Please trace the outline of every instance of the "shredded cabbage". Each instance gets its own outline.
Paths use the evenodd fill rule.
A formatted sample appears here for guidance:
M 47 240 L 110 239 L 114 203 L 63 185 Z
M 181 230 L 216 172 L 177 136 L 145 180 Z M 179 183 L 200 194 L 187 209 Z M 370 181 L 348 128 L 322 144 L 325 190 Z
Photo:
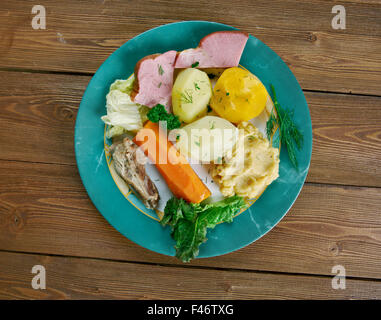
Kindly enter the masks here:
M 110 90 L 106 97 L 106 103 L 107 115 L 101 117 L 102 121 L 110 126 L 106 134 L 108 138 L 122 134 L 126 131 L 137 131 L 143 127 L 143 123 L 146 119 L 147 107 L 136 103 L 131 100 L 131 94 L 135 78 L 133 74 L 131 77 L 126 80 L 117 80 L 110 86 Z
M 109 139 L 113 138 L 112 137 L 121 135 L 125 133 L 126 132 L 125 129 L 119 126 L 109 126 L 109 127 L 106 132 L 106 137 Z
M 136 76 L 132 75 L 126 80 L 116 80 L 110 87 L 110 91 L 117 90 L 118 90 L 129 95 L 131 94 L 135 77 Z

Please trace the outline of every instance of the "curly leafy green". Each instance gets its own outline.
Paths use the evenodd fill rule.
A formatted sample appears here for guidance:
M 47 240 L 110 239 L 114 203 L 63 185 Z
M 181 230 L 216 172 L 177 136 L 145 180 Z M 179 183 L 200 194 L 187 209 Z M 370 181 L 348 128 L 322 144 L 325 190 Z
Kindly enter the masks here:
M 173 114 L 168 113 L 163 105 L 159 104 L 158 104 L 152 108 L 148 113 L 147 116 L 150 121 L 154 122 L 165 121 L 167 126 L 167 130 L 172 130 L 180 127 L 181 123 L 178 117 Z
M 200 204 L 189 203 L 182 199 L 173 197 L 168 201 L 164 210 L 164 216 L 161 221 L 162 226 L 169 225 L 172 229 L 172 236 L 176 243 L 175 247 L 176 251 L 176 257 L 184 262 L 188 262 L 199 254 L 199 246 L 208 239 L 206 238 L 207 228 L 213 228 L 219 223 L 228 222 L 232 222 L 235 214 L 247 205 L 241 196 L 233 196 L 214 203 Z

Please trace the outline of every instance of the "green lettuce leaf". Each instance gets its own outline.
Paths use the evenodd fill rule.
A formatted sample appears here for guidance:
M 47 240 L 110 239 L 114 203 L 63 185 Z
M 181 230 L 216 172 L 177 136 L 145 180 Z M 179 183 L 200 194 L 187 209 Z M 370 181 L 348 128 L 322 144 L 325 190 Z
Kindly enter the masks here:
M 240 210 L 246 206 L 244 199 L 238 196 L 233 196 L 217 202 L 205 204 L 195 204 L 186 202 L 185 200 L 174 197 L 168 201 L 164 210 L 164 216 L 161 221 L 162 226 L 169 225 L 172 229 L 172 236 L 176 243 L 175 247 L 176 251 L 176 257 L 184 262 L 188 262 L 199 254 L 199 246 L 207 240 L 206 235 L 208 228 L 213 228 L 219 223 L 228 222 L 232 222 L 235 214 Z

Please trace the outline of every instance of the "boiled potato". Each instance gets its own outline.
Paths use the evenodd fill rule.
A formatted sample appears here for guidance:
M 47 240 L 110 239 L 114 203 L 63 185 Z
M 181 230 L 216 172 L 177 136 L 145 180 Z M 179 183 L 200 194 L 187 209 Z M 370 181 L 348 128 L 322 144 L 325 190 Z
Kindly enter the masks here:
M 230 151 L 233 149 L 238 137 L 238 129 L 228 121 L 219 117 L 213 116 L 206 116 L 185 126 L 178 131 L 178 137 L 177 146 L 182 154 L 183 154 L 198 162 L 208 163 L 213 162 L 221 163 L 222 158 Z
M 220 116 L 232 122 L 237 124 L 244 121 L 248 121 L 251 119 L 256 117 L 264 110 L 268 96 L 267 90 L 260 80 L 254 75 L 248 71 L 237 67 L 233 67 L 225 70 L 217 81 L 217 82 L 213 90 L 213 96 L 210 102 L 211 108 Z
M 172 101 L 173 113 L 179 117 L 180 121 L 187 123 L 191 123 L 196 119 L 206 114 L 208 104 L 212 95 L 211 83 L 207 74 L 206 73 L 195 68 L 189 68 L 179 72 L 173 86 L 172 93 Z

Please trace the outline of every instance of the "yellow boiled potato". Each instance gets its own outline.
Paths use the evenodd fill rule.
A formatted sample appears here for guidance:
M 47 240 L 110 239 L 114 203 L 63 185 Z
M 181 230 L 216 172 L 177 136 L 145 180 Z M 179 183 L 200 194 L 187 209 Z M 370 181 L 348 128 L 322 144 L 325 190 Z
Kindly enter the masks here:
M 214 116 L 206 116 L 198 120 L 181 128 L 178 132 L 178 140 L 176 145 L 180 152 L 194 160 L 205 163 L 216 162 L 220 162 L 225 155 L 233 149 L 238 137 L 238 129 L 230 122 L 222 118 Z
M 193 122 L 196 119 L 206 114 L 208 104 L 212 95 L 212 90 L 210 81 L 208 75 L 204 72 L 195 68 L 190 68 L 180 71 L 173 85 L 172 94 L 172 103 L 173 113 L 179 117 L 180 121 L 187 123 Z
M 215 112 L 220 116 L 234 123 L 238 123 L 249 120 L 256 117 L 264 110 L 268 96 L 267 90 L 258 78 L 248 71 L 237 67 L 233 67 L 225 70 L 217 81 L 213 91 L 213 95 L 211 99 L 210 105 Z

